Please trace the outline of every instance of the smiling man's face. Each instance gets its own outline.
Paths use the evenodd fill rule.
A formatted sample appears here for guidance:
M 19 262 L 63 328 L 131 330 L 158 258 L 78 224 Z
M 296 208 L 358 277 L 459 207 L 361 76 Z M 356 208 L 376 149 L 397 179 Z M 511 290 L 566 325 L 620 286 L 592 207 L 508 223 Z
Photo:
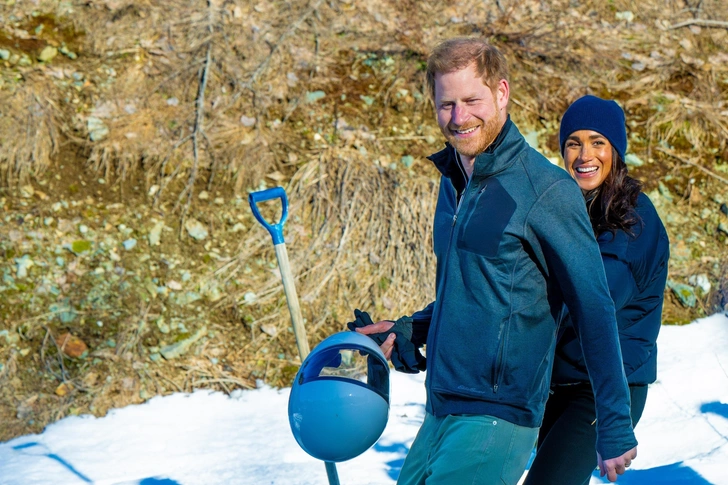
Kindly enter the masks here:
M 501 80 L 493 90 L 484 83 L 482 77 L 477 74 L 474 63 L 466 68 L 457 71 L 435 74 L 435 102 L 438 124 L 447 141 L 468 161 L 484 151 L 496 138 L 506 120 L 506 109 L 509 93 L 509 87 L 506 80 Z

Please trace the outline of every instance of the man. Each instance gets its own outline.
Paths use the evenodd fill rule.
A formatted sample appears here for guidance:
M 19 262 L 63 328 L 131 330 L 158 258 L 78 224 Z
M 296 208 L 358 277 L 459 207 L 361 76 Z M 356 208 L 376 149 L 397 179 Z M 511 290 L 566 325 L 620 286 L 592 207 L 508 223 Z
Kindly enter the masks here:
M 427 84 L 435 106 L 438 124 L 447 141 L 445 149 L 429 157 L 442 174 L 434 225 L 433 246 L 437 257 L 436 300 L 410 318 L 413 332 L 392 333 L 410 320 L 382 321 L 356 329 L 379 339 L 386 356 L 401 363 L 406 342 L 419 348 L 426 343 L 426 417 L 401 470 L 398 484 L 516 484 L 522 475 L 536 439 L 547 398 L 559 317 L 565 303 L 577 328 L 596 398 L 599 465 L 602 474 L 614 482 L 636 456 L 636 442 L 631 424 L 628 393 L 618 341 L 614 308 L 607 285 L 603 265 L 579 188 L 570 176 L 530 148 L 508 116 L 509 86 L 506 60 L 498 50 L 478 38 L 455 38 L 439 44 L 428 59 Z M 419 371 L 425 366 L 411 365 L 406 371 Z

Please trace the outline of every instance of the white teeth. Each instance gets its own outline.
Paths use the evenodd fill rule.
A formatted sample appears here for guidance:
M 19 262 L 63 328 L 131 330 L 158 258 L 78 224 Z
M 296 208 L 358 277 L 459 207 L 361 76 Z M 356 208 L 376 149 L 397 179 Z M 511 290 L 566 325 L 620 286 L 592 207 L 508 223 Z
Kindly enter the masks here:
M 599 168 L 597 167 L 579 167 L 575 170 L 579 173 L 589 173 L 594 172 Z
M 467 134 L 473 132 L 478 127 L 476 126 L 471 128 L 463 130 L 452 130 L 456 133 L 461 134 Z

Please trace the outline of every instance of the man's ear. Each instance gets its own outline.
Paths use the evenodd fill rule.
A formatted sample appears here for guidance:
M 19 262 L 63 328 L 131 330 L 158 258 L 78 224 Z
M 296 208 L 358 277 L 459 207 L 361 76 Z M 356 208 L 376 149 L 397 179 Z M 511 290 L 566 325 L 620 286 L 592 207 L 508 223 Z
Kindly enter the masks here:
M 495 90 L 496 100 L 497 106 L 500 111 L 504 111 L 508 105 L 509 97 L 510 90 L 508 81 L 502 78 L 498 83 Z

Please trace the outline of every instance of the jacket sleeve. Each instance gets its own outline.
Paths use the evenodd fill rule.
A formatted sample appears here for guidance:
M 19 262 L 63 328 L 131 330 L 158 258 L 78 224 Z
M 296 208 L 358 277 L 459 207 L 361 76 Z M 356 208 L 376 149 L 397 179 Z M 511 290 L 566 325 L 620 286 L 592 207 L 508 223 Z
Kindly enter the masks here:
M 536 238 L 534 250 L 537 258 L 542 259 L 550 286 L 557 285 L 569 310 L 582 350 L 595 397 L 597 420 L 597 450 L 605 460 L 620 456 L 637 445 L 631 423 L 629 391 L 623 368 L 614 305 L 610 296 L 601 255 L 590 224 L 583 198 L 577 184 L 572 179 L 563 179 L 556 182 L 543 192 L 529 213 L 527 223 Z
M 418 347 L 423 346 L 426 342 L 435 302 L 433 301 L 423 309 L 414 313 L 411 317 L 412 319 L 413 329 L 412 342 Z

